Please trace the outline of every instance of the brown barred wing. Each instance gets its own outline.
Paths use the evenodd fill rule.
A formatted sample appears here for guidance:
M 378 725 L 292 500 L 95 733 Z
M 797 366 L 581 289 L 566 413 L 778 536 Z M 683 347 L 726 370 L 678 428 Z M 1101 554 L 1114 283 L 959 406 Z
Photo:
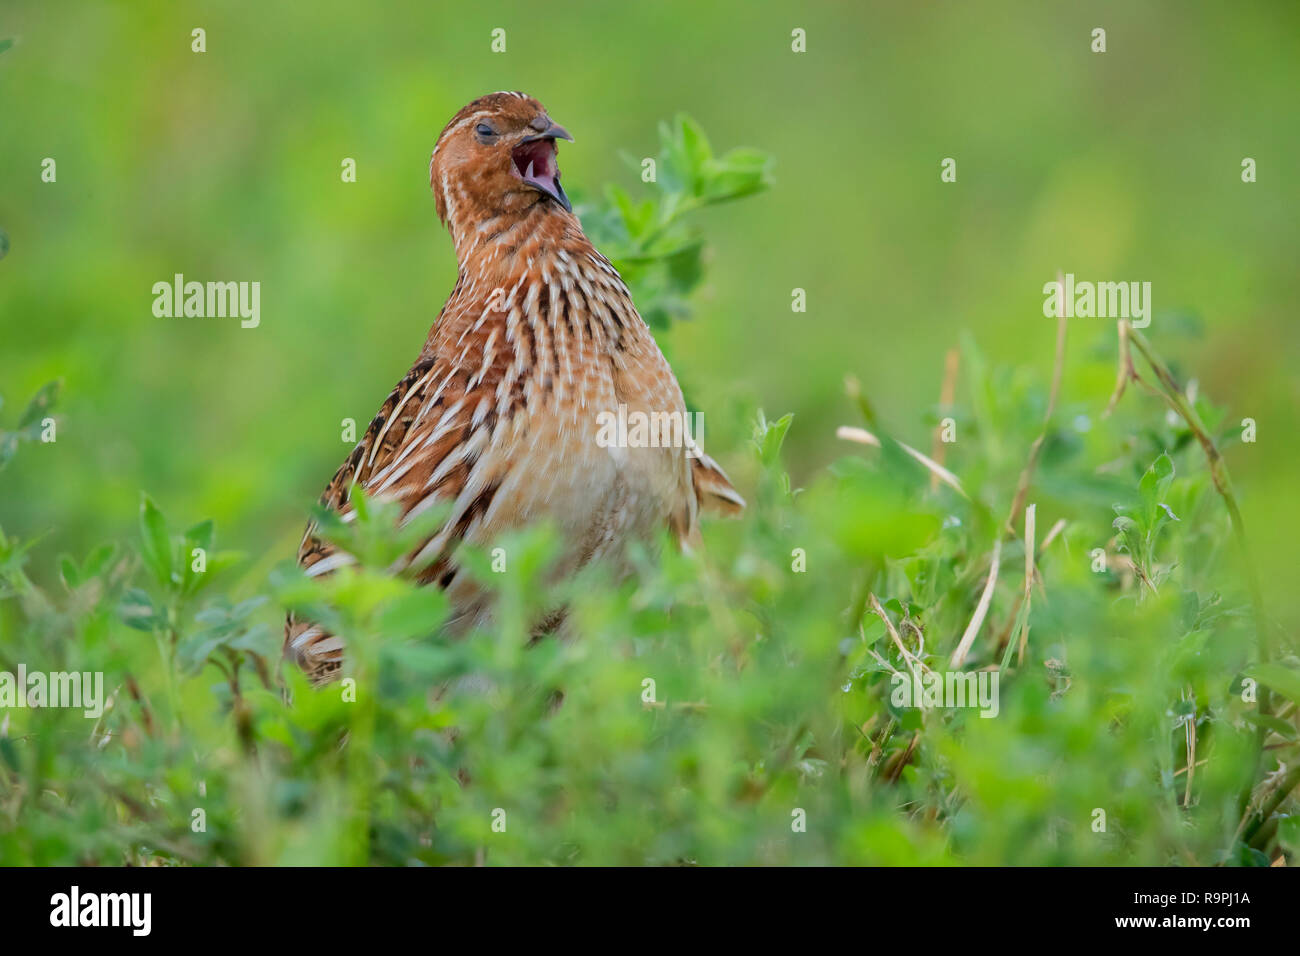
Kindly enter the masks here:
M 352 485 L 361 485 L 372 498 L 400 502 L 404 520 L 409 520 L 441 500 L 454 500 L 469 476 L 463 451 L 472 419 L 465 389 L 467 377 L 432 356 L 418 362 L 391 393 L 357 445 L 329 483 L 320 500 L 322 505 L 346 518 L 353 512 L 349 498 Z M 286 621 L 285 655 L 294 659 L 313 681 L 320 684 L 336 677 L 343 659 L 344 641 L 320 626 L 291 614 Z M 315 521 L 307 527 L 298 552 L 298 562 L 309 576 L 323 576 L 355 562 L 355 557 L 319 537 Z M 427 543 L 407 558 L 403 570 L 416 570 L 416 559 L 425 556 L 420 568 L 435 569 L 442 553 L 427 555 Z M 437 580 L 426 573 L 421 580 Z

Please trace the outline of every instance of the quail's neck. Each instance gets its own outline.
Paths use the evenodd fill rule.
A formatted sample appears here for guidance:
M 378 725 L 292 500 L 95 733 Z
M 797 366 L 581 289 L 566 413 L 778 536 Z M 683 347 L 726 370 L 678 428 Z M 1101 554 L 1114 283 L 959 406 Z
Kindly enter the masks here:
M 450 222 L 449 227 L 455 248 L 459 273 L 466 278 L 481 278 L 487 275 L 517 273 L 520 268 L 534 268 L 551 255 L 578 247 L 591 248 L 576 217 L 547 199 L 533 203 L 522 211 L 503 211 L 475 222 Z

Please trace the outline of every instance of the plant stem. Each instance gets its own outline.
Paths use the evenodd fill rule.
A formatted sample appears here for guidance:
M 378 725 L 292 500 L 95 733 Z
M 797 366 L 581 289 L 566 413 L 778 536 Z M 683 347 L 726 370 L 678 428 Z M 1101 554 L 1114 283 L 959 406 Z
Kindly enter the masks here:
M 1187 424 L 1200 444 L 1207 458 L 1213 483 L 1225 503 L 1239 550 L 1254 613 L 1258 649 L 1261 661 L 1269 661 L 1274 657 L 1265 618 L 1262 591 L 1248 548 L 1244 525 L 1225 462 L 1208 431 L 1164 362 L 1157 356 L 1144 336 L 1130 325 L 1127 329 L 1128 338 L 1148 362 L 1166 389 L 1161 394 Z M 1266 711 L 1266 689 L 1261 698 L 1261 711 Z
M 1127 321 L 1121 320 L 1121 342 L 1126 332 L 1128 341 L 1140 352 L 1156 375 L 1163 387 L 1157 391 L 1189 427 L 1205 453 L 1214 487 L 1225 502 L 1252 604 L 1258 655 L 1262 662 L 1273 660 L 1274 652 L 1268 632 L 1261 586 L 1249 551 L 1244 525 L 1225 461 L 1197 412 L 1188 400 L 1168 367 L 1159 357 L 1144 336 Z M 1293 778 L 1289 786 L 1281 787 L 1248 828 L 1246 839 L 1249 843 L 1296 782 Z M 1262 724 L 1258 727 L 1255 766 L 1250 779 L 1258 777 L 1263 764 L 1267 729 Z M 1261 684 L 1259 689 L 1258 712 L 1266 715 L 1271 710 L 1271 695 L 1268 688 Z M 1248 784 L 1239 800 L 1239 809 L 1245 815 L 1249 811 L 1251 788 Z M 1135 370 L 1129 373 L 1138 381 Z
M 1245 830 L 1244 841 L 1249 844 L 1255 843 L 1257 837 L 1262 836 L 1266 839 L 1270 837 L 1276 825 L 1265 827 L 1271 816 L 1292 791 L 1300 784 L 1300 764 L 1291 769 L 1279 784 L 1267 802 L 1261 808 L 1254 820 Z

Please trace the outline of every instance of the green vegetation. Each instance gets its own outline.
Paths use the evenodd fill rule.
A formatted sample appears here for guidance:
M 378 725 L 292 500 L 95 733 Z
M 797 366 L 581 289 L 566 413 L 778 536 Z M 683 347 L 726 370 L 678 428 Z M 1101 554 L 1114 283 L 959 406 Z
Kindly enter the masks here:
M 808 54 L 789 54 L 789 11 L 763 2 L 735 11 L 684 3 L 602 7 L 600 25 L 503 6 L 510 53 L 490 54 L 486 21 L 419 4 L 363 28 L 356 5 L 323 0 L 313 14 L 236 2 L 205 14 L 209 52 L 190 53 L 191 11 L 78 2 L 56 25 L 38 3 L 17 2 L 0 29 L 0 183 L 0 611 L 0 671 L 101 672 L 111 704 L 96 719 L 70 708 L 0 706 L 0 864 L 1267 864 L 1299 854 L 1300 599 L 1294 589 L 1296 449 L 1296 178 L 1280 174 L 1300 135 L 1288 112 L 1300 62 L 1275 50 L 1296 13 L 1162 4 L 1106 11 L 1112 52 L 1090 55 L 1087 29 L 1028 3 L 988 29 L 986 8 L 925 13 L 827 5 L 807 12 Z M 707 427 L 706 442 L 750 504 L 741 520 L 707 522 L 698 554 L 640 553 L 636 579 L 616 584 L 594 567 L 556 596 L 538 587 L 555 544 L 544 526 L 506 542 L 505 574 L 484 554 L 463 553 L 468 570 L 500 594 L 500 627 L 453 642 L 438 637 L 444 598 L 382 573 L 403 544 L 386 506 L 364 501 L 355 524 L 327 527 L 362 563 L 323 580 L 304 579 L 290 560 L 312 499 L 345 453 L 339 420 L 365 421 L 413 357 L 454 275 L 421 173 L 440 124 L 470 97 L 498 88 L 527 89 L 578 137 L 559 157 L 586 229 L 623 272 Z M 1089 277 L 1154 280 L 1155 320 L 1143 331 L 1096 319 L 1044 320 L 1040 290 L 1059 268 Z M 262 326 L 153 317 L 148 290 L 173 274 L 264 282 Z M 313 690 L 279 655 L 287 608 L 349 636 L 349 683 Z M 997 710 L 898 706 L 894 674 L 997 671 Z M 544 599 L 570 601 L 574 639 L 529 642 L 527 623 Z M 1259 183 L 1238 179 L 1246 155 L 1259 158 Z M 357 183 L 339 182 L 341 158 L 357 158 Z M 958 182 L 939 182 L 944 156 L 958 158 Z M 58 159 L 58 182 L 40 181 L 45 156 Z M 791 312 L 791 288 L 806 289 L 808 312 Z M 1242 443 L 1244 418 L 1259 422 L 1259 442 Z
M 638 579 L 616 586 L 594 568 L 567 586 L 577 637 L 528 645 L 528 624 L 553 595 L 538 585 L 554 545 L 544 527 L 504 543 L 508 570 L 494 574 L 489 555 L 464 554 L 469 570 L 500 595 L 500 629 L 452 643 L 438 636 L 446 599 L 382 572 L 428 528 L 396 529 L 389 507 L 360 499 L 357 522 L 325 526 L 362 564 L 314 582 L 285 562 L 264 579 L 221 593 L 240 556 L 218 549 L 211 520 L 178 532 L 144 496 L 137 543 L 59 560 L 60 587 L 39 589 L 28 575 L 28 544 L 6 538 L 0 552 L 6 668 L 105 672 L 114 703 L 93 723 L 76 710 L 6 710 L 1 848 L 6 863 L 350 863 L 1261 863 L 1300 848 L 1294 826 L 1255 820 L 1252 791 L 1276 760 L 1294 760 L 1299 672 L 1255 654 L 1256 616 L 1233 568 L 1229 519 L 1194 433 L 1224 440 L 1223 413 L 1201 397 L 1172 420 L 1147 392 L 1122 397 L 1112 417 L 1067 420 L 1036 378 L 991 367 L 969 341 L 961 358 L 967 389 L 943 414 L 963 435 L 945 469 L 887 436 L 858 385 L 849 386 L 868 427 L 845 432 L 862 443 L 802 489 L 792 486 L 781 452 L 793 419 L 757 417 L 751 442 L 756 493 L 743 521 L 712 526 L 702 555 L 641 554 Z M 749 152 L 732 165 L 714 160 L 699 129 L 684 119 L 666 132 L 657 190 L 637 205 L 619 191 L 591 220 L 607 224 L 641 301 L 667 318 L 700 278 L 702 240 L 676 218 L 696 204 L 755 193 L 766 181 L 767 161 Z M 1000 669 L 998 711 L 895 706 L 891 673 L 945 669 L 993 570 L 990 606 L 962 667 Z M 350 681 L 315 692 L 293 669 L 278 670 L 279 619 L 288 606 L 351 639 Z M 10 451 L 49 417 L 55 388 L 43 389 L 0 445 Z M 1268 714 L 1242 697 L 1247 672 L 1288 702 Z M 1027 514 L 1063 523 L 1025 531 Z M 1150 373 L 1139 384 L 1158 393 L 1166 384 Z

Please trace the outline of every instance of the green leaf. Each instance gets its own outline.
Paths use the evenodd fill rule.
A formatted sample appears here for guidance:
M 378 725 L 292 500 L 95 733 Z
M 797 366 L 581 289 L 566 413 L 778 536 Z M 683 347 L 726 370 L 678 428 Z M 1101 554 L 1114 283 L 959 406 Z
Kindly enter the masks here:
M 420 588 L 391 601 L 380 615 L 379 623 L 385 634 L 397 637 L 424 637 L 434 634 L 444 621 L 449 607 L 448 600 L 442 591 L 432 588 Z
M 719 160 L 708 164 L 703 194 L 707 202 L 714 203 L 739 199 L 762 191 L 770 187 L 772 180 L 771 174 L 772 158 L 767 154 L 755 149 L 739 148 L 730 152 Z
M 1296 703 L 1300 703 L 1300 672 L 1277 663 L 1261 663 L 1245 671 L 1246 675 L 1254 678 L 1276 692 Z
M 431 679 L 444 678 L 455 671 L 458 659 L 457 654 L 451 648 L 416 642 L 386 645 L 382 653 L 408 674 Z
M 700 195 L 707 178 L 706 169 L 712 160 L 712 150 L 700 125 L 686 114 L 679 114 L 676 119 L 676 135 L 675 140 L 683 168 L 689 175 L 689 182 L 695 194 Z
M 180 556 L 182 573 L 182 593 L 192 594 L 200 588 L 205 578 L 212 572 L 211 562 L 213 557 L 212 550 L 214 535 L 214 523 L 210 520 L 206 520 L 185 531 L 183 537 L 183 548 Z M 205 570 L 201 572 L 194 570 L 195 556 L 194 549 L 201 549 L 204 553 L 204 562 Z
M 1152 528 L 1156 522 L 1158 505 L 1164 501 L 1174 475 L 1173 462 L 1167 453 L 1162 453 L 1145 472 L 1139 484 L 1139 494 L 1143 504 L 1147 529 Z
M 779 457 L 782 445 L 793 419 L 793 413 L 788 413 L 775 422 L 768 423 L 760 410 L 758 422 L 755 427 L 753 441 L 758 451 L 761 462 L 765 465 L 770 466 L 776 463 Z
M 1269 715 L 1249 711 L 1244 714 L 1246 720 L 1256 726 L 1263 727 L 1287 740 L 1296 740 L 1299 735 L 1295 727 L 1287 721 Z
M 280 634 L 272 632 L 260 623 L 246 629 L 228 642 L 228 646 L 234 649 L 256 654 L 268 659 L 274 659 L 280 650 Z
M 75 590 L 77 586 L 81 583 L 81 576 L 74 561 L 68 556 L 64 555 L 59 558 L 60 564 L 60 576 L 65 586 L 70 590 Z
M 165 587 L 172 587 L 172 572 L 173 560 L 172 547 L 164 517 L 147 495 L 142 495 L 140 519 L 142 540 L 141 553 L 143 560 L 158 582 Z
M 14 773 L 21 773 L 21 767 L 19 757 L 16 749 L 11 739 L 7 737 L 0 737 L 0 756 Z
M 214 522 L 209 519 L 195 525 L 184 532 L 185 541 L 193 546 L 210 551 L 212 547 L 214 535 Z
M 61 386 L 61 381 L 56 380 L 42 386 L 28 404 L 19 421 L 18 427 L 20 432 L 33 424 L 38 425 L 52 407 L 57 399 Z
M 704 244 L 702 239 L 696 239 L 683 245 L 678 251 L 667 257 L 668 274 L 677 290 L 683 294 L 691 292 L 703 278 L 703 252 Z
M 689 163 L 676 131 L 667 124 L 660 124 L 660 132 L 661 148 L 657 163 L 657 183 L 661 191 L 668 195 L 669 200 L 675 195 L 679 196 L 687 190 L 691 182 Z
M 145 592 L 137 588 L 131 588 L 124 596 L 118 607 L 119 615 L 127 625 L 138 630 L 151 631 L 160 623 L 159 615 L 149 595 Z
M 213 629 L 186 635 L 177 645 L 177 660 L 183 672 L 190 674 L 197 673 L 204 666 L 211 654 L 225 643 L 228 635 L 220 629 Z
M 241 620 L 247 617 L 251 612 L 267 603 L 268 598 L 264 595 L 256 595 L 241 602 L 234 607 L 231 611 L 231 617 L 237 620 Z
M 636 205 L 626 191 L 615 185 L 610 185 L 606 191 L 607 198 L 618 212 L 627 235 L 630 239 L 636 239 L 647 233 L 654 221 L 654 203 L 648 199 Z
M 1137 530 L 1139 526 L 1135 520 L 1127 515 L 1121 514 L 1114 519 L 1111 526 L 1118 532 L 1122 534 L 1128 534 Z
M 104 572 L 116 553 L 116 546 L 110 542 L 99 546 L 92 550 L 84 563 L 82 570 L 82 581 L 88 580 L 99 575 Z
M 1294 855 L 1300 854 L 1300 817 L 1294 816 L 1285 816 L 1280 818 L 1277 829 L 1277 838 L 1280 844 L 1288 849 Z

